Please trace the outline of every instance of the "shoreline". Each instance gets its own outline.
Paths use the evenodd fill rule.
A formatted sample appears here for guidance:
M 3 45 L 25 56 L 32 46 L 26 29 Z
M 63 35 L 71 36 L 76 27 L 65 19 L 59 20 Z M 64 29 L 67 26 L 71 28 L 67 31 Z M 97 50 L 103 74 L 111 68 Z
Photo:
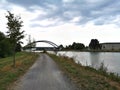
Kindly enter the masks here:
M 52 54 L 47 54 L 54 59 L 52 60 L 56 60 L 55 61 L 60 67 L 63 71 L 71 80 L 75 82 L 78 87 L 84 90 L 119 90 L 120 88 L 120 77 L 116 75 L 113 73 L 109 73 L 104 70 L 104 67 L 103 69 L 101 65 L 101 68 L 98 70 L 97 70 L 88 66 L 83 66 L 80 64 L 75 63 L 73 59 L 66 57 L 57 56 Z

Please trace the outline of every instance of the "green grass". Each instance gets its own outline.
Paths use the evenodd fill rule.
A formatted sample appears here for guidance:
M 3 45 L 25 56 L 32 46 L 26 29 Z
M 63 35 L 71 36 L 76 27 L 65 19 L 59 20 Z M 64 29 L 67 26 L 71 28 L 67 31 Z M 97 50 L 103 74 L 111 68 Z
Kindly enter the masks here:
M 29 70 L 28 69 L 34 62 L 38 56 L 39 55 L 31 53 L 23 52 L 19 52 L 21 53 L 17 53 L 16 56 L 16 67 L 14 68 L 12 67 L 13 63 L 13 57 L 9 57 L 0 59 L 0 90 L 7 90 L 11 85 L 14 81 L 15 81 L 22 75 L 27 71 L 25 70 Z
M 103 69 L 103 70 L 99 69 L 101 70 L 97 70 L 87 66 L 83 66 L 79 64 L 76 64 L 73 59 L 71 59 L 67 57 L 59 57 L 55 55 L 49 54 L 61 68 L 65 73 L 73 82 L 77 84 L 78 88 L 81 88 L 83 90 L 120 90 L 120 84 L 119 79 L 120 79 L 118 76 L 115 81 L 113 78 L 115 78 L 114 75 L 112 75 L 108 74 L 104 71 L 103 66 L 100 67 Z M 110 77 L 113 76 L 112 78 Z M 106 74 L 104 74 L 105 72 Z

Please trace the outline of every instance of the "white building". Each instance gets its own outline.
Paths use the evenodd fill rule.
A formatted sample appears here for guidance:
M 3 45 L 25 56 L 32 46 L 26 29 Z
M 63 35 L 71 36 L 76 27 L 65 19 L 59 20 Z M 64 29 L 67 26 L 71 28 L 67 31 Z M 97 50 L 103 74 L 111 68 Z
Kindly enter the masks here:
M 113 50 L 120 51 L 120 43 L 101 43 L 101 49 L 104 50 L 112 50 L 115 51 Z

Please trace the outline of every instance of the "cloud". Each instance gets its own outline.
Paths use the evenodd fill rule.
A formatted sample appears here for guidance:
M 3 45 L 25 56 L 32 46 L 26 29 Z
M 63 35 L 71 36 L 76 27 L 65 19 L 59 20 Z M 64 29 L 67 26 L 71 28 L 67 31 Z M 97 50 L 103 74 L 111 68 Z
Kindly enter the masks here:
M 93 21 L 95 25 L 101 25 L 105 24 L 114 23 L 114 21 L 118 16 L 120 13 L 120 9 L 118 8 L 120 5 L 120 0 L 7 0 L 7 2 L 14 4 L 19 5 L 30 11 L 30 12 L 34 12 L 35 10 L 39 10 L 44 12 L 42 13 L 40 13 L 36 18 L 32 20 L 34 23 L 33 27 L 34 26 L 45 26 L 56 25 L 56 22 L 58 25 L 59 21 L 61 25 L 61 22 L 66 23 L 74 23 L 78 25 L 86 24 L 87 23 Z M 36 23 L 36 21 L 41 21 L 45 20 L 49 20 L 49 23 L 51 20 L 51 23 L 44 25 Z M 76 17 L 80 17 L 80 19 L 75 20 Z M 53 21 L 55 22 L 53 25 Z M 71 22 L 72 21 L 74 22 Z
M 0 24 L 1 28 L 0 31 L 6 32 L 7 30 L 6 25 L 7 19 L 6 21 L 5 15 L 8 13 L 5 11 L 9 10 L 16 15 L 20 15 L 22 19 L 24 22 L 24 26 L 22 29 L 26 31 L 26 33 L 31 35 L 37 40 L 49 40 L 54 42 L 57 44 L 61 44 L 61 43 L 65 45 L 70 44 L 73 42 L 80 42 L 85 43 L 87 46 L 92 38 L 96 38 L 100 41 L 105 42 L 119 42 L 120 24 L 120 10 L 119 8 L 120 4 L 120 0 L 0 0 L 0 17 L 1 21 Z M 23 40 L 25 43 L 27 38 Z M 73 36 L 75 37 L 70 37 Z

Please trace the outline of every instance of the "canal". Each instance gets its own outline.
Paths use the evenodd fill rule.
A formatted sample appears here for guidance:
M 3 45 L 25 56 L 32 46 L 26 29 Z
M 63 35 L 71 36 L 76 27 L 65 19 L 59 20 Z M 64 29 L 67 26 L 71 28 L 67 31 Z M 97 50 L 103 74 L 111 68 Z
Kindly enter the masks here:
M 99 68 L 102 62 L 103 64 L 104 62 L 104 66 L 107 67 L 108 72 L 112 72 L 116 73 L 120 75 L 120 53 L 118 52 L 82 52 L 68 51 L 61 51 L 57 53 L 57 55 L 66 56 L 67 56 L 74 59 L 76 63 L 80 63 L 85 66 L 90 66 L 95 68 Z

